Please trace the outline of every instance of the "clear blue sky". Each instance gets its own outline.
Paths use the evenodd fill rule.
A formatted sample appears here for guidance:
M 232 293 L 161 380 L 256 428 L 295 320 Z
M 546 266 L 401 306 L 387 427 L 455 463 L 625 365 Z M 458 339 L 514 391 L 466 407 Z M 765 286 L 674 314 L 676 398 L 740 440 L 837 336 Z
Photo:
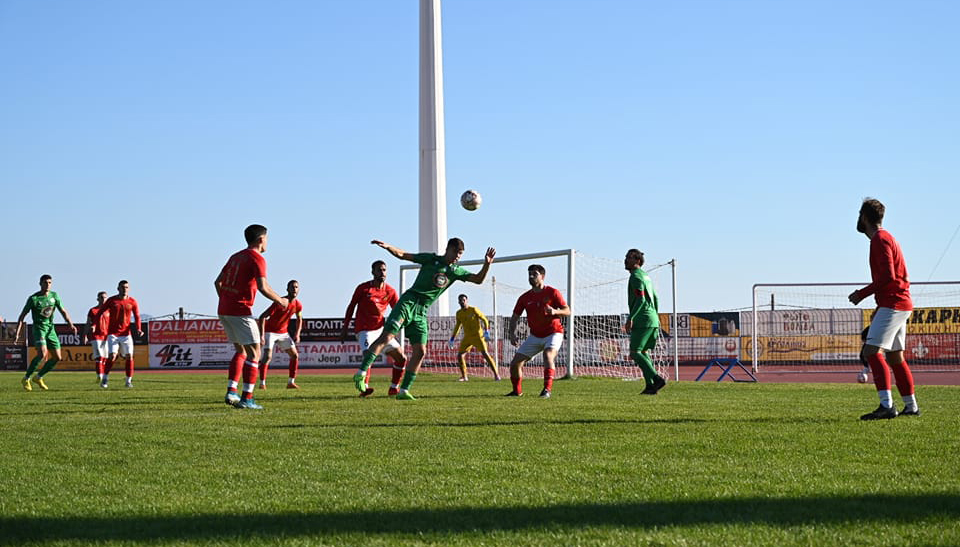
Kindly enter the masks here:
M 959 224 L 960 118 L 960 1 L 682 0 L 659 2 L 640 0 L 447 0 L 443 6 L 449 232 L 467 241 L 466 259 L 480 258 L 489 244 L 503 255 L 566 248 L 619 259 L 629 246 L 644 249 L 650 262 L 678 261 L 680 311 L 713 311 L 747 306 L 755 282 L 861 281 L 868 278 L 867 240 L 853 230 L 861 198 L 874 195 L 888 205 L 886 227 L 901 241 L 913 281 L 960 279 L 960 240 L 948 245 Z M 98 290 L 113 292 L 119 279 L 128 279 L 144 313 L 216 313 L 212 282 L 228 255 L 243 247 L 242 228 L 255 221 L 270 227 L 269 280 L 277 288 L 298 277 L 308 316 L 341 315 L 354 286 L 368 277 L 371 260 L 387 258 L 394 285 L 399 263 L 368 242 L 375 238 L 417 251 L 418 2 L 414 0 L 126 1 L 0 0 L 0 162 L 5 250 L 0 276 L 0 315 L 14 319 L 42 273 L 51 273 L 73 319 L 82 321 Z M 477 213 L 462 212 L 455 200 L 465 188 L 478 188 L 486 201 Z

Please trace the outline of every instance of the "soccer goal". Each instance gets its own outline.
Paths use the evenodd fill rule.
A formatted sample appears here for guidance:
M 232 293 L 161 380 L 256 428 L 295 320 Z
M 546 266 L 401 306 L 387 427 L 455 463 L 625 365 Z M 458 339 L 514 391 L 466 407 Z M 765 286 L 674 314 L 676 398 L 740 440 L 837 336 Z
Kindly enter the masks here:
M 460 337 L 451 348 L 448 343 L 455 321 L 457 295 L 466 293 L 470 305 L 478 308 L 487 316 L 491 323 L 489 348 L 500 367 L 502 376 L 508 376 L 508 366 L 516 351 L 509 341 L 509 323 L 517 298 L 529 289 L 526 267 L 538 263 L 546 269 L 545 284 L 559 289 L 573 312 L 563 320 L 565 333 L 564 345 L 557 358 L 558 374 L 566 377 L 599 376 L 639 379 L 643 374 L 628 356 L 628 336 L 621 330 L 627 311 L 627 273 L 621 260 L 594 257 L 569 249 L 502 257 L 497 256 L 484 284 L 458 283 L 443 295 L 451 302 L 449 316 L 439 316 L 439 302 L 429 310 L 429 330 L 428 353 L 423 365 L 425 371 L 459 373 L 455 360 Z M 675 261 L 645 268 L 654 283 L 662 308 L 670 306 L 669 314 L 661 313 L 661 336 L 652 355 L 659 374 L 677 376 L 677 353 L 666 332 L 675 332 L 676 310 L 676 282 Z M 472 351 L 466 355 L 470 375 L 493 376 L 478 352 Z M 418 264 L 400 266 L 400 292 L 411 285 L 419 269 Z M 517 328 L 521 340 L 529 334 L 525 317 L 521 317 Z M 483 260 L 469 260 L 458 263 L 473 271 Z M 542 356 L 537 355 L 528 365 L 542 364 Z
M 818 372 L 851 371 L 860 369 L 861 332 L 869 325 L 876 306 L 871 296 L 855 307 L 848 300 L 849 294 L 868 283 L 807 283 L 803 284 L 754 284 L 752 313 L 742 315 L 743 353 L 752 360 L 754 370 L 781 370 Z M 907 326 L 906 357 L 913 370 L 934 371 L 960 371 L 960 281 L 939 282 L 913 282 L 910 288 L 914 309 Z

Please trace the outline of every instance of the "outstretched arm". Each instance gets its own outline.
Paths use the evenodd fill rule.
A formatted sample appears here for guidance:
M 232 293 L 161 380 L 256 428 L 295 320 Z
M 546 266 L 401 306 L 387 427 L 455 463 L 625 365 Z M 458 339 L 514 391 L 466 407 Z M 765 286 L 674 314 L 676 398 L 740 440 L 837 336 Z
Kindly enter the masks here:
M 480 271 L 472 275 L 465 280 L 477 284 L 482 284 L 494 259 L 496 253 L 495 248 L 489 247 L 486 252 L 484 258 L 484 263 Z
M 258 289 L 261 294 L 272 301 L 285 308 L 289 305 L 289 301 L 285 298 L 282 297 L 271 288 L 265 277 L 257 277 L 257 283 Z
M 399 248 L 388 244 L 378 240 L 372 240 L 371 243 L 380 247 L 388 251 L 392 255 L 397 258 L 404 260 L 411 261 L 413 260 L 413 254 L 405 251 Z

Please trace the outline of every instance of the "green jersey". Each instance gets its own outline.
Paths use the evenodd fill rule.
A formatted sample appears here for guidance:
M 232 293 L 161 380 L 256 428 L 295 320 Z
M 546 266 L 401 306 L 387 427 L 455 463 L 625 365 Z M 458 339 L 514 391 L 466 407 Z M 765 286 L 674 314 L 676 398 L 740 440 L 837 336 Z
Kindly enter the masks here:
M 628 284 L 629 320 L 633 322 L 632 329 L 659 327 L 658 306 L 658 300 L 651 281 L 647 273 L 637 267 L 631 273 Z
M 412 261 L 422 266 L 412 286 L 404 292 L 404 296 L 415 297 L 418 302 L 429 307 L 454 281 L 464 280 L 470 277 L 472 273 L 455 264 L 448 264 L 444 261 L 442 256 L 431 253 L 419 253 L 413 255 Z
M 53 315 L 55 310 L 62 309 L 62 304 L 57 292 L 51 291 L 44 295 L 38 292 L 29 297 L 23 309 L 22 313 L 30 310 L 32 317 L 32 321 L 34 328 L 41 326 L 51 326 L 54 324 Z

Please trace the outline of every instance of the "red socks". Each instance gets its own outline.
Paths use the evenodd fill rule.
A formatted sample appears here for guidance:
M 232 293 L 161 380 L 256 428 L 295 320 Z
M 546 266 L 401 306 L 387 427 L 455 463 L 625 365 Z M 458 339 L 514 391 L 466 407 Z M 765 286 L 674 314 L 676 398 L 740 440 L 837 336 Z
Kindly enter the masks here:
M 298 370 L 298 365 L 299 361 L 298 357 L 290 357 L 289 364 L 289 378 L 293 379 L 296 378 Z M 262 370 L 262 378 L 265 378 L 266 374 L 266 370 Z
M 125 374 L 127 378 L 132 378 L 134 369 L 134 358 L 132 354 L 127 356 L 125 364 Z
M 905 359 L 899 364 L 891 364 L 890 366 L 893 370 L 893 374 L 896 380 L 897 387 L 900 395 L 905 396 L 914 395 L 914 380 L 912 376 L 912 373 Z
M 103 373 L 105 374 L 109 374 L 109 373 L 112 369 L 114 362 L 114 360 L 110 358 L 106 358 L 105 360 L 104 358 Z
M 884 353 L 881 351 L 867 356 L 867 359 L 870 365 L 874 378 L 875 387 L 879 391 L 888 391 L 891 387 L 891 383 L 890 370 L 887 364 Z
M 548 391 L 552 391 L 552 388 L 555 370 L 550 368 L 544 367 L 544 389 Z
M 518 394 L 522 393 L 522 377 L 516 376 L 518 377 L 511 376 L 511 382 L 513 386 L 513 391 Z

